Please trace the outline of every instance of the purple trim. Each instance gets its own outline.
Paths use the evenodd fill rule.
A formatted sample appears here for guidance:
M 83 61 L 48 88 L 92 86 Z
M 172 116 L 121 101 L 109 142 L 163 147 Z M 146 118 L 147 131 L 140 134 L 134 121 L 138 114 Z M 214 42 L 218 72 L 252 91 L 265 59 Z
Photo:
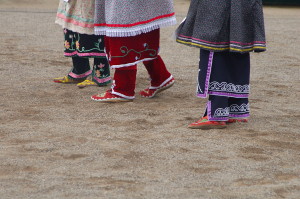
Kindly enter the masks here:
M 221 118 L 215 118 L 211 117 L 210 116 L 209 121 L 228 121 L 229 118 L 223 118 L 219 117 Z
M 229 114 L 229 117 L 232 118 L 243 118 L 250 117 L 250 114 L 245 114 L 239 115 Z
M 83 78 L 89 76 L 92 72 L 92 70 L 90 70 L 85 73 L 78 75 L 72 72 L 71 71 L 68 75 L 73 78 L 78 79 L 79 78 Z
M 218 92 L 210 91 L 207 93 L 211 95 L 224 96 L 228 97 L 241 98 L 248 98 L 249 96 L 249 94 L 234 94 L 230 93 Z
M 92 78 L 95 80 L 99 83 L 103 83 L 111 80 L 111 77 L 108 77 L 101 79 L 95 76 Z
M 217 118 L 211 117 L 211 101 L 208 101 L 207 104 L 207 112 L 208 120 L 211 121 L 228 121 L 228 117 L 221 117 Z
M 197 97 L 206 98 L 208 93 L 209 82 L 210 80 L 211 72 L 213 61 L 214 52 L 212 51 L 210 51 L 208 63 L 207 73 L 206 76 L 205 85 L 205 89 L 203 94 L 199 94 L 198 92 Z M 199 82 L 198 83 L 199 85 Z
M 220 117 L 216 118 L 211 116 L 211 101 L 208 101 L 207 106 L 207 110 L 208 120 L 211 121 L 228 121 L 228 117 Z
M 86 57 L 93 56 L 106 57 L 106 53 L 82 53 L 75 51 L 71 53 L 64 53 L 64 56 L 72 56 L 76 55 L 80 57 Z
M 180 37 L 196 40 L 201 41 L 206 43 L 217 44 L 224 44 L 237 43 L 243 45 L 250 45 L 258 43 L 260 44 L 264 44 L 267 42 L 261 41 L 256 41 L 249 43 L 243 43 L 235 41 L 225 42 L 212 42 L 204 40 L 191 37 L 183 35 L 179 35 Z
M 207 104 L 207 114 L 209 120 L 211 117 L 211 101 L 208 101 Z

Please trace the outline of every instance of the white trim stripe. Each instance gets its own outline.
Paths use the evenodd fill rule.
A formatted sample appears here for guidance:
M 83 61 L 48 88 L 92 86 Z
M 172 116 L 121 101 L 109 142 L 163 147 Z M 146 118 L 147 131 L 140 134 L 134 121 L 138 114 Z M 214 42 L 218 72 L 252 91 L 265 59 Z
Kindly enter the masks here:
M 173 78 L 172 74 L 170 77 L 163 82 L 160 86 L 156 87 L 154 87 L 150 86 L 149 89 L 157 89 L 162 87 L 167 83 Z
M 132 66 L 144 61 L 148 61 L 156 59 L 157 57 L 153 58 L 147 58 L 140 60 L 139 60 L 135 62 L 125 64 L 115 65 L 111 65 L 111 68 L 120 68 L 125 67 Z
M 115 92 L 112 88 L 112 93 L 111 91 L 112 94 L 117 95 L 126 99 L 133 99 L 136 97 L 134 96 L 127 96 L 121 93 L 117 92 Z
M 105 35 L 111 37 L 127 37 L 139 35 L 143 33 L 147 33 L 152 31 L 156 29 L 159 29 L 163 27 L 174 25 L 177 23 L 175 16 L 172 16 L 172 17 L 164 19 L 156 20 L 156 21 L 141 25 L 140 25 L 133 27 L 120 28 L 110 27 L 95 27 L 95 34 L 98 35 Z

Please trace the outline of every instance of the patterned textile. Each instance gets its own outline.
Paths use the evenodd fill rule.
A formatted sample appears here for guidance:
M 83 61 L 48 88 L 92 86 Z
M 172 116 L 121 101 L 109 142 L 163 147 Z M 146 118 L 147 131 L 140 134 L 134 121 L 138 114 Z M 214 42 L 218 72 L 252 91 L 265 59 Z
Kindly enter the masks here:
M 104 58 L 94 58 L 93 70 L 92 75 L 92 81 L 98 84 L 99 86 L 106 85 L 111 82 L 110 71 L 110 67 L 107 59 L 106 57 Z
M 76 57 L 72 57 L 73 66 L 69 73 L 68 72 L 68 77 L 71 79 L 86 79 L 90 74 L 91 76 L 92 70 L 90 68 L 89 60 L 88 58 L 84 58 L 75 56 Z
M 89 60 L 88 58 L 78 57 L 79 56 L 74 56 L 73 58 L 72 56 L 73 66 L 69 73 L 68 72 L 68 77 L 75 80 L 80 79 L 85 79 L 89 76 L 91 75 L 91 77 L 92 81 L 96 83 L 99 87 L 100 86 L 106 85 L 111 82 L 110 71 L 108 61 L 106 58 L 94 58 L 93 70 L 90 69 L 90 65 Z
M 205 50 L 200 49 L 200 58 L 198 79 L 197 96 L 203 98 L 207 97 L 209 95 L 213 95 L 229 97 L 238 98 L 248 98 L 250 90 L 250 84 L 249 86 L 250 76 L 250 54 L 246 53 L 240 54 L 242 53 L 218 52 L 212 52 Z
M 151 31 L 165 26 L 172 25 L 176 23 L 175 15 L 173 7 L 173 0 L 106 0 L 96 0 L 95 11 L 95 33 L 101 35 L 105 35 L 113 37 L 125 37 L 138 35 L 142 33 L 146 33 Z
M 205 116 L 207 115 L 208 116 L 208 120 L 213 121 L 228 121 L 228 119 L 233 118 L 237 119 L 240 118 L 246 118 L 250 116 L 250 110 L 248 100 L 248 98 L 233 98 L 229 97 L 219 96 L 209 95 L 209 100 L 207 104 Z
M 65 42 L 64 43 L 64 55 L 67 57 L 72 57 L 73 67 L 69 73 L 68 72 L 68 77 L 74 79 L 86 79 L 90 74 L 92 77 L 92 81 L 96 83 L 100 86 L 105 85 L 111 81 L 109 65 L 106 54 L 104 50 L 104 36 L 100 35 L 90 35 L 77 33 L 66 29 L 64 29 Z M 88 58 L 94 58 L 93 70 L 90 69 L 90 64 Z
M 64 55 L 68 57 L 78 56 L 81 57 L 101 57 L 105 58 L 106 54 L 104 50 L 104 36 L 98 35 L 92 35 L 82 34 L 71 31 L 67 29 L 64 29 L 64 35 L 65 39 L 64 46 Z
M 119 68 L 131 66 L 135 65 L 140 62 L 151 60 L 157 58 L 159 50 L 159 29 L 150 32 L 135 36 L 129 37 L 105 37 L 105 43 L 111 68 Z
M 71 0 L 67 2 L 60 0 L 55 22 L 60 25 L 64 28 L 83 34 L 94 34 L 94 18 L 95 0 Z
M 186 20 L 177 28 L 177 42 L 188 45 L 212 51 L 223 51 L 240 52 L 240 53 L 253 51 L 260 52 L 266 50 L 264 23 L 262 5 L 262 0 L 213 0 L 215 1 L 207 0 L 192 0 L 190 6 Z

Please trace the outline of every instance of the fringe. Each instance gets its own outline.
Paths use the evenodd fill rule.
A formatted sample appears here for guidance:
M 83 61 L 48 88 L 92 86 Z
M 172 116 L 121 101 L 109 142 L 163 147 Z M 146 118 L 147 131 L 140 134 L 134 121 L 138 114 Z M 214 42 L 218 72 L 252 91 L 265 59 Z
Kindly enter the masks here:
M 160 20 L 146 24 L 137 26 L 136 27 L 122 28 L 99 27 L 95 27 L 95 34 L 98 35 L 105 35 L 111 37 L 129 37 L 139 35 L 143 33 L 147 33 L 152 31 L 156 29 L 159 29 L 163 27 L 174 25 L 176 24 L 176 19 L 174 15 L 173 17 L 165 19 Z

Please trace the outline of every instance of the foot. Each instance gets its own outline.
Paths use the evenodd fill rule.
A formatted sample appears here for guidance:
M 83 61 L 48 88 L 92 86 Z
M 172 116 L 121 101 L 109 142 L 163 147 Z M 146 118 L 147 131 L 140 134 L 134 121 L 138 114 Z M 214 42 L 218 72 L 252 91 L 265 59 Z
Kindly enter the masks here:
M 204 117 L 200 119 L 200 120 L 189 125 L 188 128 L 195 129 L 204 129 L 202 130 L 211 129 L 219 129 L 226 128 L 226 123 L 223 121 L 209 121 L 207 116 Z
M 130 99 L 127 99 L 111 93 L 111 90 L 109 90 L 104 93 L 96 95 L 91 96 L 91 99 L 96 101 L 105 102 L 130 102 L 134 100 Z
M 67 76 L 63 76 L 65 77 L 54 78 L 53 81 L 56 83 L 61 83 L 68 84 L 72 83 L 76 84 L 74 83 L 79 83 L 85 80 L 83 79 L 79 79 L 81 80 L 76 79 L 72 79 Z
M 238 123 L 242 122 L 243 123 L 247 123 L 248 121 L 248 119 L 234 119 L 232 118 L 227 121 L 225 122 L 228 123 Z
M 96 86 L 98 85 L 94 82 L 90 80 L 85 80 L 82 82 L 77 84 L 77 85 L 79 88 L 83 88 L 89 86 Z
M 165 90 L 173 86 L 175 82 L 174 78 L 171 79 L 163 85 L 157 88 L 153 89 L 150 87 L 145 89 L 141 91 L 140 92 L 139 94 L 143 97 L 147 98 L 151 98 L 155 96 L 156 94 Z

